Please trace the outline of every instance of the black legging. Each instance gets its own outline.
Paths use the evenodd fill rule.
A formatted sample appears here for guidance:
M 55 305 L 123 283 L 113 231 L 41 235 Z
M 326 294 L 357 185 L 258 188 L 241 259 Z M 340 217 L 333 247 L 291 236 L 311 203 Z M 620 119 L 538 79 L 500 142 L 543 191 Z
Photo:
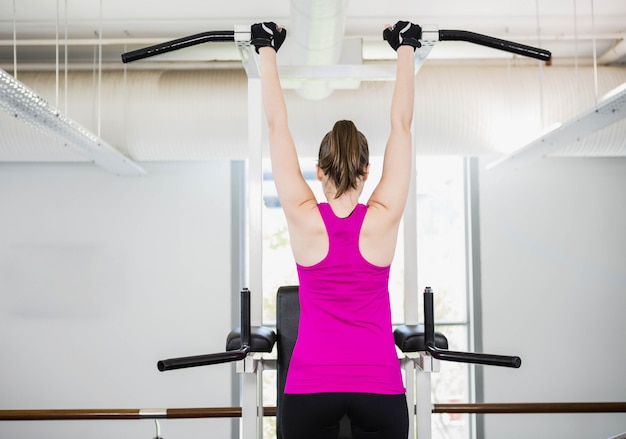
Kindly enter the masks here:
M 408 435 L 408 412 L 405 394 L 393 395 L 387 395 L 364 393 L 319 393 L 315 394 L 284 394 L 281 409 L 281 428 L 283 439 L 337 439 L 339 432 L 339 425 L 341 418 L 345 415 L 349 416 L 352 426 L 352 438 L 357 439 L 406 439 Z

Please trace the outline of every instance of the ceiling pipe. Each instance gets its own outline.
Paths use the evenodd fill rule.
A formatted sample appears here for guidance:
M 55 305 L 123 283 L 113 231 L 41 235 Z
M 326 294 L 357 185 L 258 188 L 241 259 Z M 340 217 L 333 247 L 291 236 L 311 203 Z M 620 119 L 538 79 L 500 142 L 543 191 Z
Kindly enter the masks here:
M 293 65 L 334 65 L 339 63 L 341 57 L 342 45 L 344 37 L 348 0 L 291 0 L 290 7 L 290 27 L 289 31 L 290 49 L 290 58 Z M 319 81 L 306 81 L 301 87 L 297 89 L 297 93 L 302 97 L 313 100 L 321 100 L 333 93 L 329 81 Z

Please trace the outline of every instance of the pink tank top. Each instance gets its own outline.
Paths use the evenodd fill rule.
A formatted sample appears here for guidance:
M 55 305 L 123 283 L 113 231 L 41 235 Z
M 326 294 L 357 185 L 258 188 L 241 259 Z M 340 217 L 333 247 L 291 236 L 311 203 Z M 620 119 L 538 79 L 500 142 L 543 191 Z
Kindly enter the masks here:
M 389 266 L 382 267 L 371 264 L 361 254 L 359 248 L 359 235 L 367 209 L 367 205 L 359 204 L 348 218 L 337 218 L 328 203 L 320 203 L 318 207 L 325 224 L 329 238 L 329 250 L 327 256 L 317 264 L 310 266 L 297 265 L 299 280 L 300 316 L 298 336 L 290 364 L 284 393 L 298 394 L 309 393 L 345 392 L 388 394 L 401 394 L 405 392 L 400 365 L 393 338 L 388 288 Z

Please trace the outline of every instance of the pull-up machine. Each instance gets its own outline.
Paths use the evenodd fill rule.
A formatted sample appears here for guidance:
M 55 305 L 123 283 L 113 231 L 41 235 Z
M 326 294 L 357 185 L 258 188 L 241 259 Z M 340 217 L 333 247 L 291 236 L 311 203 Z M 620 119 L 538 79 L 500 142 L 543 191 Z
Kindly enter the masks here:
M 297 286 L 282 286 L 277 293 L 277 314 L 276 331 L 267 327 L 252 327 L 249 320 L 250 292 L 247 288 L 240 292 L 240 326 L 228 334 L 225 352 L 162 360 L 157 363 L 158 370 L 163 371 L 209 365 L 241 360 L 248 360 L 252 367 L 238 369 L 239 372 L 252 372 L 256 374 L 258 386 L 262 383 L 262 373 L 264 369 L 277 370 L 277 417 L 280 417 L 283 392 L 290 360 L 297 337 L 300 309 Z M 484 365 L 517 368 L 521 367 L 521 359 L 517 356 L 509 356 L 448 350 L 448 341 L 445 335 L 435 331 L 433 291 L 428 286 L 423 293 L 424 317 L 424 325 L 401 325 L 394 330 L 395 345 L 403 352 L 404 357 L 399 359 L 405 371 L 408 406 L 415 407 L 415 416 L 410 417 L 409 437 L 413 437 L 416 430 L 417 437 L 422 439 L 431 437 L 431 415 L 433 408 L 430 398 L 431 390 L 431 382 L 430 373 L 439 371 L 439 360 Z M 351 435 L 348 427 L 349 423 L 343 419 L 339 439 L 350 439 Z M 264 413 L 262 399 L 257 399 L 256 414 L 262 419 Z M 263 354 L 272 352 L 276 344 L 278 359 Z M 277 421 L 278 433 L 277 438 L 281 439 L 280 424 Z M 247 416 L 242 410 L 242 417 Z M 260 438 L 260 431 L 255 437 Z
M 228 335 L 226 352 L 158 361 L 158 367 L 161 371 L 236 361 L 241 380 L 241 398 L 242 416 L 240 436 L 247 439 L 263 437 L 262 370 L 277 368 L 276 360 L 268 357 L 276 341 L 276 332 L 262 325 L 262 302 L 259 295 L 251 295 L 249 291 L 262 292 L 262 231 L 261 227 L 262 199 L 262 152 L 263 124 L 260 77 L 257 56 L 251 43 L 250 26 L 235 26 L 233 31 L 209 31 L 173 40 L 122 54 L 122 62 L 128 63 L 196 45 L 215 42 L 235 42 L 248 78 L 248 132 L 249 148 L 247 162 L 247 196 L 248 200 L 247 223 L 248 240 L 246 281 L 249 288 L 242 291 L 240 328 Z M 428 290 L 423 295 L 427 321 L 424 326 L 417 324 L 418 307 L 417 276 L 414 270 L 405 270 L 405 325 L 397 328 L 394 334 L 397 346 L 406 355 L 400 359 L 405 370 L 407 397 L 410 407 L 415 404 L 417 416 L 411 418 L 409 437 L 431 438 L 430 416 L 432 411 L 430 373 L 438 371 L 439 360 L 512 367 L 519 367 L 522 361 L 517 357 L 447 351 L 446 337 L 435 333 L 432 309 L 432 291 Z M 422 26 L 421 47 L 415 51 L 415 72 L 419 70 L 435 44 L 441 41 L 464 41 L 547 62 L 551 60 L 551 53 L 545 50 L 462 30 L 440 30 L 433 26 Z M 280 66 L 281 79 L 318 80 L 394 80 L 396 71 L 378 63 L 357 65 L 297 66 Z M 416 197 L 409 196 L 405 210 L 405 264 L 415 267 L 417 259 Z M 409 192 L 416 193 L 414 177 Z M 420 398 L 415 395 L 429 395 Z

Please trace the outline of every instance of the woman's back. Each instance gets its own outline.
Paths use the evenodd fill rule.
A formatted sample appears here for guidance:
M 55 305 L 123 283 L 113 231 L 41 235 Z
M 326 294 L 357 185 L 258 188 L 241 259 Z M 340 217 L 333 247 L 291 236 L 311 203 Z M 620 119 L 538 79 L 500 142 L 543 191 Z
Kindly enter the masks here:
M 328 252 L 328 236 L 322 217 L 319 212 L 316 201 L 312 201 L 290 216 L 287 214 L 291 245 L 296 263 L 303 265 L 312 265 L 322 260 Z M 359 233 L 359 249 L 364 258 L 372 264 L 383 266 L 391 264 L 396 246 L 399 222 L 393 215 L 374 204 L 369 205 Z M 332 199 L 328 203 L 336 217 L 348 217 L 359 203 L 355 201 L 353 207 L 341 208 L 336 208 Z
M 362 392 L 384 394 L 404 393 L 392 332 L 388 290 L 389 266 L 378 266 L 370 263 L 362 256 L 359 247 L 359 235 L 368 207 L 360 203 L 349 216 L 343 218 L 337 217 L 328 203 L 321 203 L 318 208 L 328 233 L 329 249 L 324 258 L 316 264 L 309 266 L 298 265 L 301 312 L 298 338 L 291 361 L 285 392 L 291 393 L 348 392 Z

